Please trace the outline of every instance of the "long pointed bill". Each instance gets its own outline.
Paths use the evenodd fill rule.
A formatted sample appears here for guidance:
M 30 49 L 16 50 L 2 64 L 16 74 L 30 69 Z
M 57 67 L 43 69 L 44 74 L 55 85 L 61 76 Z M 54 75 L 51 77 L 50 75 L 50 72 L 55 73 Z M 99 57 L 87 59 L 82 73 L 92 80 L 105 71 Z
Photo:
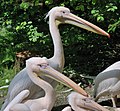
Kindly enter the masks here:
M 104 35 L 110 37 L 110 35 L 106 32 L 97 26 L 79 17 L 71 13 L 69 14 L 67 14 L 63 16 L 64 20 L 63 18 L 62 23 L 64 23 L 71 24 L 76 26 L 87 30 L 98 34 Z
M 48 66 L 44 67 L 43 65 L 44 68 L 40 67 L 40 71 L 45 75 L 43 76 L 46 76 L 56 80 L 57 81 L 58 81 L 67 86 L 71 88 L 77 92 L 85 96 L 88 96 L 88 94 L 80 87 L 74 82 L 70 79 L 59 72 L 53 69 L 52 67 Z
M 109 110 L 100 105 L 94 101 L 89 98 L 82 99 L 85 100 L 81 102 L 80 105 L 76 105 L 79 106 L 81 108 L 88 110 L 101 111 L 109 111 Z

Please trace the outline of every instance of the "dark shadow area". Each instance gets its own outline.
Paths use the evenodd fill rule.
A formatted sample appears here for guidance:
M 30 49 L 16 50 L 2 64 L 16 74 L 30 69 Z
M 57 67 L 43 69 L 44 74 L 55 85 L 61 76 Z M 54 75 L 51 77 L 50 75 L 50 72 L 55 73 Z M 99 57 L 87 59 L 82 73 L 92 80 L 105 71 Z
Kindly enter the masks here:
M 103 106 L 107 106 L 114 107 L 112 105 L 112 101 L 113 100 L 109 99 L 108 100 L 100 102 L 98 103 Z M 118 106 L 116 107 L 120 107 L 120 98 L 118 98 L 117 101 L 116 105 Z
M 65 105 L 61 105 L 54 107 L 53 107 L 52 111 L 61 111 L 66 107 L 70 105 L 67 104 Z M 72 111 L 73 111 L 73 110 L 72 109 Z

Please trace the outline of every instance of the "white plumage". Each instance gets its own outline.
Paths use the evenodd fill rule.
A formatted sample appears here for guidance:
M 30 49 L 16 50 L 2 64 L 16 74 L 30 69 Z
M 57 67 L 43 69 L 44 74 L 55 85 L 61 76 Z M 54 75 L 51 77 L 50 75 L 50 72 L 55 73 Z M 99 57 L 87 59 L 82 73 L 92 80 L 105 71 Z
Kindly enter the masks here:
M 94 94 L 95 99 L 96 101 L 102 96 L 111 96 L 112 102 L 113 102 L 113 106 L 116 107 L 115 100 L 117 95 L 120 94 L 120 61 L 118 62 L 116 62 L 97 75 L 95 79 Z

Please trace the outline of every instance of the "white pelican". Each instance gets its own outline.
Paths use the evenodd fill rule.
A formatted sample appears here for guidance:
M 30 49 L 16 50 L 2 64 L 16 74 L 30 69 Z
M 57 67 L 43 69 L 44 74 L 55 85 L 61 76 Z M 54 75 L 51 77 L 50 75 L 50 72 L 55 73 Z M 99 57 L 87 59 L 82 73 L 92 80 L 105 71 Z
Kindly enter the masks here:
M 100 105 L 94 101 L 93 102 L 92 98 L 84 96 L 76 92 L 72 92 L 69 96 L 68 94 L 68 102 L 70 106 L 67 107 L 62 110 L 63 111 L 71 111 L 72 108 L 74 111 L 109 111 L 109 110 Z M 71 105 L 71 109 L 70 107 Z
M 95 79 L 94 93 L 95 101 L 97 101 L 100 97 L 105 96 L 110 96 L 113 104 L 113 107 L 116 107 L 117 94 L 118 96 L 120 93 L 120 61 L 119 61 L 117 62 L 116 62 L 97 75 Z

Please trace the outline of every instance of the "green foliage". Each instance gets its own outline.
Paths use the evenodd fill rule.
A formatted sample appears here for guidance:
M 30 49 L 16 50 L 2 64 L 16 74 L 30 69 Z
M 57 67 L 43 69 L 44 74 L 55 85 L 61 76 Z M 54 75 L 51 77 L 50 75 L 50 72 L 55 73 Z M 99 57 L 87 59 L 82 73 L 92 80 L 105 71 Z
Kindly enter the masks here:
M 42 37 L 43 35 L 43 33 L 39 33 L 37 30 L 37 27 L 35 27 L 32 25 L 32 21 L 27 21 L 29 22 L 23 21 L 25 22 L 21 22 L 19 26 L 18 24 L 16 27 L 16 30 L 18 33 L 23 31 L 24 29 L 26 32 L 26 36 L 28 36 L 29 40 L 35 42 L 40 38 L 38 37 Z
M 45 0 L 45 4 L 47 5 L 51 5 L 49 4 L 53 3 L 53 0 Z
M 0 81 L 1 79 L 0 84 L 0 88 L 2 86 L 9 85 L 12 78 L 14 77 L 15 73 L 15 69 L 10 69 L 6 67 L 7 68 L 3 67 L 5 68 L 1 70 L 3 71 L 0 72 Z
M 108 32 L 115 32 L 117 27 L 120 27 L 120 17 L 119 20 L 114 23 L 109 25 L 108 30 Z
M 98 22 L 104 21 L 104 18 L 102 13 L 99 12 L 101 11 L 93 9 L 91 12 L 91 15 L 92 13 L 94 17 L 96 17 Z
M 29 2 L 22 2 L 20 5 L 20 9 L 23 9 L 25 11 L 28 9 L 30 5 L 29 6 Z
M 109 11 L 114 12 L 118 9 L 117 6 L 114 6 L 113 3 L 110 3 L 107 5 L 106 6 L 108 13 Z
M 12 79 L 15 75 L 15 69 L 14 68 L 10 68 L 10 70 L 8 67 L 4 67 L 4 68 L 0 70 L 0 98 L 3 97 L 5 97 L 7 95 L 8 87 Z M 0 104 L 0 108 L 3 103 L 3 99 Z M 1 66 L 1 68 L 2 68 L 2 67 Z
M 0 34 L 0 48 L 1 46 L 0 50 L 1 54 L 0 61 L 1 65 L 11 62 L 14 62 L 14 56 L 13 47 L 12 49 L 14 42 L 13 44 L 13 39 L 12 35 L 13 37 L 13 32 L 7 31 L 7 30 L 4 26 L 2 29 L 1 27 Z
M 80 6 L 76 6 L 75 10 L 79 10 L 84 11 L 84 5 L 78 5 Z

